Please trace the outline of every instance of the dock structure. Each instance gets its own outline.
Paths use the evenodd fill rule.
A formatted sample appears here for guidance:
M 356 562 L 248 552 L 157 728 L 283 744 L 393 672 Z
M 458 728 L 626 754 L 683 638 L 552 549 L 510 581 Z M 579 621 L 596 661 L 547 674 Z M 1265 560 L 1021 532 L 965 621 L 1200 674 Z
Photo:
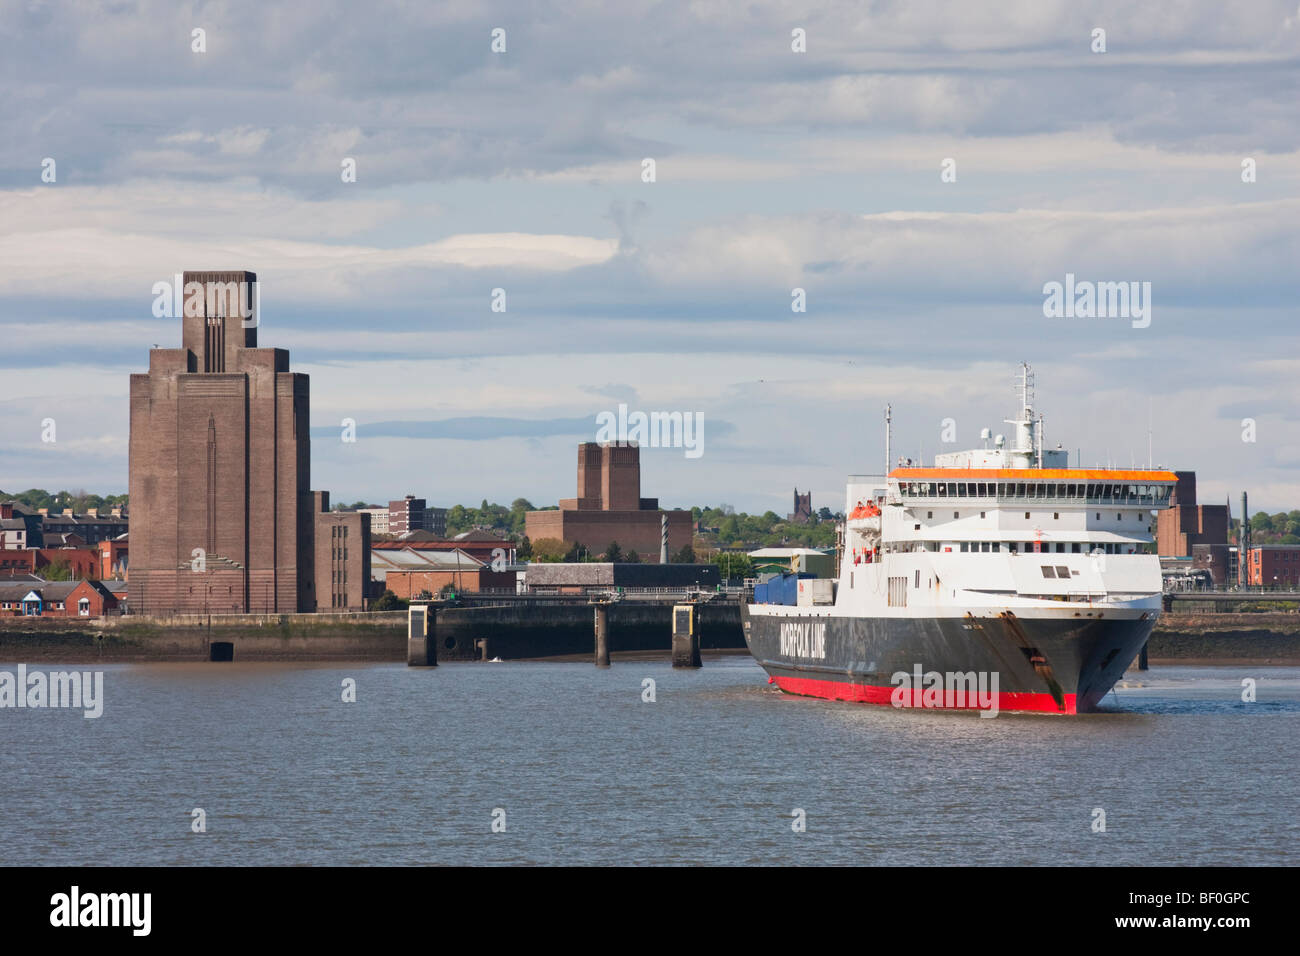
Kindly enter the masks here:
M 435 626 L 436 610 L 432 605 L 412 605 L 408 608 L 407 635 L 407 666 L 436 667 L 437 663 L 436 630 Z
M 604 601 L 593 602 L 594 614 L 595 663 L 597 667 L 610 667 L 609 640 L 609 626 L 608 619 L 609 603 Z
M 677 668 L 698 668 L 702 666 L 697 626 L 698 604 L 680 604 L 674 606 L 672 617 L 672 667 Z

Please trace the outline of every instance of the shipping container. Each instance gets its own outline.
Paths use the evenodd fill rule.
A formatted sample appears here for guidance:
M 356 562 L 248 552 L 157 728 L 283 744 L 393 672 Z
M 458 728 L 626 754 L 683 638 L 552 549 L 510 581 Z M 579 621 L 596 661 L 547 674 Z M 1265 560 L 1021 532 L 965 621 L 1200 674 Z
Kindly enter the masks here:
M 832 578 L 836 576 L 835 559 L 833 555 L 821 554 L 800 554 L 795 556 L 794 564 L 799 572 L 811 574 L 819 578 Z
M 753 604 L 766 604 L 769 602 L 768 591 L 768 584 L 764 582 L 756 585 L 754 589 L 754 593 Z
M 834 604 L 834 581 L 824 578 L 800 579 L 797 586 L 798 597 L 797 602 L 799 606 L 822 606 Z

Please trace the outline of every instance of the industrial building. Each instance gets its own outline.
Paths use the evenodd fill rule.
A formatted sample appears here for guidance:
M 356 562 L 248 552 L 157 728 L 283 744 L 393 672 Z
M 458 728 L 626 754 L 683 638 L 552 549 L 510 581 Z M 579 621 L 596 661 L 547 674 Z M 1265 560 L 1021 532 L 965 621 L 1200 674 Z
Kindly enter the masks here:
M 1216 586 L 1223 586 L 1235 580 L 1236 550 L 1229 545 L 1228 532 L 1231 515 L 1228 505 L 1206 505 L 1197 503 L 1196 476 L 1195 471 L 1176 471 L 1177 482 L 1171 492 L 1169 508 L 1158 513 L 1156 531 L 1157 552 L 1166 568 L 1179 567 L 1179 573 L 1207 572 Z
M 691 588 L 716 589 L 721 581 L 717 566 L 712 564 L 655 564 L 590 562 L 586 563 L 531 563 L 524 572 L 524 590 L 531 592 L 582 593 L 588 590 L 598 590 L 621 587 L 628 588 Z
M 310 490 L 309 376 L 291 371 L 287 349 L 258 347 L 253 272 L 185 272 L 181 348 L 152 348 L 148 373 L 130 376 L 130 487 L 131 603 L 136 613 L 306 612 L 328 608 L 364 608 L 368 581 L 340 590 L 332 573 L 356 573 L 330 559 L 317 561 L 317 532 L 332 540 L 338 525 L 324 514 L 321 497 Z M 347 526 L 362 538 L 348 545 L 369 554 L 369 523 Z
M 1295 589 L 1300 586 L 1300 546 L 1291 544 L 1253 545 L 1248 547 L 1245 565 L 1245 582 L 1248 586 Z
M 623 552 L 635 551 L 642 561 L 654 563 L 660 561 L 662 520 L 666 517 L 668 526 L 667 550 L 669 557 L 692 544 L 693 518 L 689 511 L 669 511 L 658 508 L 658 499 L 641 497 L 639 447 L 633 443 L 587 443 L 578 445 L 577 497 L 559 500 L 559 510 L 527 512 L 525 533 L 533 541 L 552 539 L 582 546 L 597 554 L 616 541 Z

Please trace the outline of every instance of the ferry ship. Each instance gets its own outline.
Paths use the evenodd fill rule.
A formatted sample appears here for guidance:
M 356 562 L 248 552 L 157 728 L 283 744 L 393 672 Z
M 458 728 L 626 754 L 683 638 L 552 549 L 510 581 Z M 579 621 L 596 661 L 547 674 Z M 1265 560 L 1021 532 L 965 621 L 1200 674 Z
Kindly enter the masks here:
M 758 585 L 753 602 L 742 606 L 743 633 L 751 653 L 781 690 L 797 695 L 900 706 L 1073 714 L 1095 710 L 1146 642 L 1163 607 L 1159 558 L 1144 547 L 1153 543 L 1155 513 L 1167 507 L 1176 478 L 1171 471 L 1070 468 L 1066 450 L 1043 448 L 1043 420 L 1033 412 L 1033 371 L 1023 363 L 1019 372 L 1020 407 L 1011 441 L 983 430 L 983 449 L 936 455 L 933 468 L 902 463 L 882 477 L 853 476 L 848 483 L 837 580 L 783 579 Z M 886 410 L 886 458 L 889 462 L 889 414 Z

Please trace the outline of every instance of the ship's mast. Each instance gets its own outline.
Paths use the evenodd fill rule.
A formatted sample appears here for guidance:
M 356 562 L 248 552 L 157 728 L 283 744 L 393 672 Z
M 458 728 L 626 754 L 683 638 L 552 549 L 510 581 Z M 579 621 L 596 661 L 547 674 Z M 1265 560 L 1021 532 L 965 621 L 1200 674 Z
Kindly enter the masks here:
M 892 406 L 887 404 L 885 410 L 885 468 L 883 474 L 889 476 L 891 469 L 891 439 L 892 417 Z
M 1014 444 L 1007 452 L 1011 458 L 1009 464 L 1013 467 L 1030 468 L 1041 454 L 1041 447 L 1035 440 L 1035 418 L 1033 409 L 1034 393 L 1034 377 L 1031 367 L 1022 361 L 1017 389 L 1021 394 L 1021 410 L 1018 418 L 1003 421 L 1016 426 Z

